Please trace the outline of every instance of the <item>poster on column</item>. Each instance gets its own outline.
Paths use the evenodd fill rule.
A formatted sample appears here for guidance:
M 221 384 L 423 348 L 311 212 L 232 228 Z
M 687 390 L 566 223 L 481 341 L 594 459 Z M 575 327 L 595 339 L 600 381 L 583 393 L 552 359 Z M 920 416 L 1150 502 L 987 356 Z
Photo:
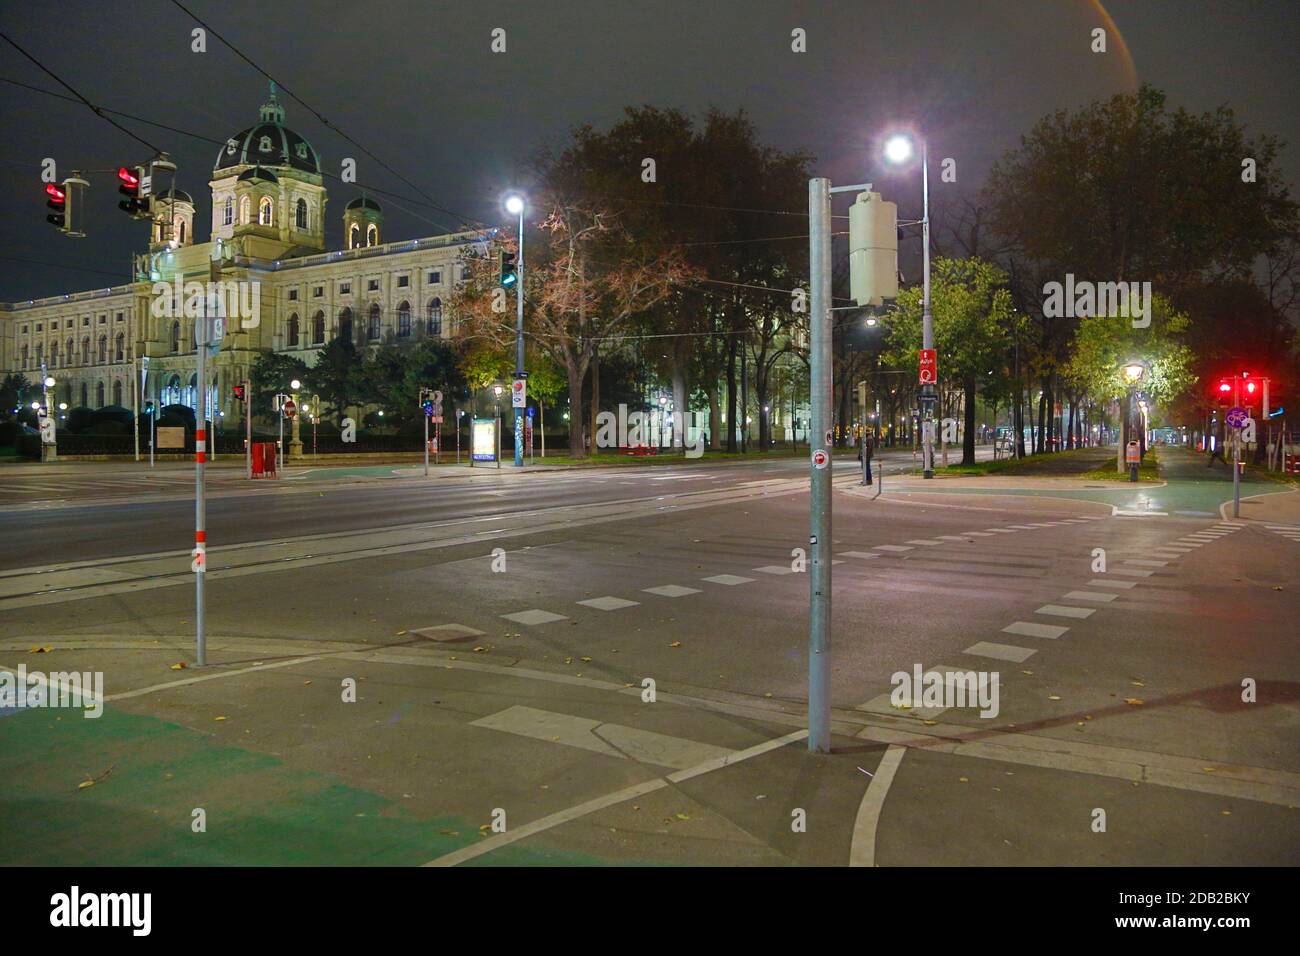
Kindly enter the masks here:
M 477 461 L 496 461 L 496 420 L 489 418 L 475 418 L 472 423 L 471 440 L 471 454 L 473 459 Z

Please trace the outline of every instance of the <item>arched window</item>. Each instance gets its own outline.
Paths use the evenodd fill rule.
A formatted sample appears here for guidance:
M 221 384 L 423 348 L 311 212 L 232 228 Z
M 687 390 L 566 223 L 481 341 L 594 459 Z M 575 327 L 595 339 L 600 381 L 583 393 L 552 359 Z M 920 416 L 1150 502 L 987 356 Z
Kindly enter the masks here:
M 84 381 L 81 385 L 81 399 L 80 406 L 85 407 L 89 406 L 88 395 L 88 385 Z
M 50 366 L 54 368 L 58 368 L 59 348 L 59 344 L 57 340 L 51 343 L 50 356 Z
M 312 321 L 312 343 L 315 345 L 320 345 L 324 343 L 325 333 L 325 319 L 323 311 L 318 311 Z
M 108 340 L 106 335 L 100 335 L 98 341 L 98 362 L 102 364 L 106 363 L 108 359 Z
M 273 201 L 268 197 L 262 197 L 259 203 L 259 224 L 268 226 L 273 224 Z
M 360 231 L 359 226 L 353 224 L 350 230 L 349 235 L 348 248 L 350 249 L 357 248 L 360 243 Z
M 289 318 L 287 336 L 288 347 L 298 347 L 299 343 L 299 316 L 295 313 Z
M 370 306 L 367 330 L 367 336 L 369 340 L 379 340 L 381 333 L 381 310 L 379 304 L 375 303 Z
M 124 333 L 119 332 L 116 336 L 115 341 L 114 361 L 121 362 L 125 360 L 125 338 Z
M 38 369 L 43 361 L 43 343 L 38 343 L 35 347 L 35 365 Z
M 239 205 L 239 220 L 240 224 L 248 224 L 251 220 L 251 199 L 246 195 L 240 198 Z
M 233 198 L 228 196 L 225 200 L 224 206 L 223 225 L 231 225 L 233 221 Z
M 397 333 L 398 337 L 409 337 L 411 333 L 411 310 L 408 302 L 403 301 L 399 306 L 397 314 L 398 326 Z
M 174 321 L 171 328 L 170 351 L 175 354 L 180 352 L 180 322 Z
M 65 365 L 70 365 L 74 363 L 74 339 L 68 338 L 65 344 L 65 357 L 64 359 Z
M 122 405 L 122 385 L 121 381 L 115 379 L 113 385 L 112 393 L 113 397 L 113 404 L 118 406 Z
M 82 338 L 81 347 L 81 364 L 90 364 L 92 360 L 91 351 L 90 339 L 88 336 Z M 83 399 L 83 405 L 86 404 Z
M 96 408 L 103 408 L 105 404 L 105 388 L 103 382 L 99 382 L 96 387 Z
M 442 322 L 443 318 L 441 298 L 434 298 L 427 304 L 428 334 L 432 336 L 442 337 Z
M 378 232 L 377 227 L 373 224 L 367 225 L 366 236 L 366 246 L 378 245 Z
M 29 367 L 29 348 L 26 344 L 21 347 L 21 365 L 24 369 Z
M 179 243 L 184 244 L 186 240 L 186 225 L 184 220 L 180 220 L 178 223 L 178 237 Z
M 350 309 L 346 307 L 339 313 L 339 338 L 349 342 L 353 341 L 353 324 L 352 313 Z
M 299 198 L 296 204 L 296 224 L 298 229 L 305 231 L 308 227 L 307 202 L 303 199 Z

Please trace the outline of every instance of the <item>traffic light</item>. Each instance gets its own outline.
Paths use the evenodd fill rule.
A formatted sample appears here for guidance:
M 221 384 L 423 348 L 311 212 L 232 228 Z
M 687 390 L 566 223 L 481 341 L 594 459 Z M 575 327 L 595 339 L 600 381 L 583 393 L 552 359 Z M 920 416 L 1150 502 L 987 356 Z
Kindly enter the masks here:
M 1219 404 L 1229 404 L 1233 399 L 1234 383 L 1230 378 L 1220 379 L 1215 392 L 1215 396 Z
M 428 387 L 421 387 L 419 397 L 422 410 L 425 415 L 431 417 L 434 412 L 434 404 L 432 392 Z
M 120 181 L 119 192 L 128 198 L 118 203 L 120 208 L 134 218 L 151 218 L 153 211 L 153 201 L 149 193 L 149 183 L 144 167 L 136 167 L 132 170 L 121 166 L 116 173 Z
M 880 194 L 868 191 L 859 194 L 854 204 L 850 207 L 849 236 L 850 292 L 852 297 L 859 306 L 883 304 L 884 300 L 896 298 L 898 294 L 898 246 L 897 207 L 895 203 L 882 201 Z
M 65 229 L 66 211 L 66 191 L 54 183 L 49 183 L 44 187 L 48 198 L 46 204 L 55 213 L 47 215 L 47 221 L 61 230 Z
M 246 393 L 246 387 L 243 383 L 233 385 L 233 396 L 236 401 L 243 402 L 245 401 Z
M 146 400 L 144 404 L 144 414 L 147 416 L 153 416 L 155 409 L 155 404 L 153 400 Z
M 500 254 L 500 284 L 507 288 L 512 286 L 518 281 L 517 264 L 517 254 L 502 250 Z

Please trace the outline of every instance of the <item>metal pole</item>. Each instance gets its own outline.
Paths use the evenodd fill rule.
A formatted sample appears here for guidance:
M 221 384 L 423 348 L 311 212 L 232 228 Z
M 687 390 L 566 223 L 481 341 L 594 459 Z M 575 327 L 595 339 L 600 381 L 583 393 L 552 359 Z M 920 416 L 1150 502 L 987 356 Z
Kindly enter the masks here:
M 501 421 L 499 397 L 495 405 L 496 414 L 496 466 L 499 470 L 501 466 Z
M 524 362 L 524 342 L 523 333 L 524 311 L 524 212 L 521 207 L 519 218 L 519 245 L 516 270 L 517 284 L 516 365 L 516 378 L 523 378 L 525 373 Z M 523 454 L 524 416 L 526 409 L 522 407 L 514 407 L 515 421 L 514 462 L 516 467 L 524 467 Z
M 1240 514 L 1240 428 L 1232 428 L 1233 464 L 1233 495 L 1234 499 L 1233 512 L 1234 518 L 1239 518 Z M 1240 377 L 1234 377 L 1234 407 L 1240 406 Z
M 134 461 L 140 461 L 139 435 L 138 423 L 140 400 L 139 376 L 135 373 L 138 365 L 134 358 L 132 362 L 133 378 L 133 426 L 134 448 Z
M 279 427 L 277 447 L 278 459 L 278 464 L 277 468 L 278 472 L 282 474 L 284 469 L 283 448 L 283 424 L 284 422 L 283 397 L 282 393 L 278 393 L 276 397 L 276 401 L 279 406 Z
M 928 144 L 922 141 L 923 198 L 923 349 L 934 349 L 933 328 L 931 309 L 930 223 L 928 201 Z M 923 478 L 930 479 L 934 478 L 934 455 L 932 430 L 929 424 L 933 415 L 933 408 L 938 382 L 938 370 L 936 361 L 935 383 L 922 386 L 922 404 L 923 408 L 922 437 L 924 443 L 923 458 Z
M 160 410 L 160 401 L 155 403 L 153 414 L 150 416 L 151 420 L 150 425 L 151 429 L 150 448 L 150 467 L 153 468 L 155 463 L 156 434 L 157 422 Z
M 429 440 L 428 435 L 429 415 L 424 413 L 423 406 L 421 412 L 424 422 L 423 428 L 424 434 L 424 476 L 428 478 L 429 470 Z
M 196 418 L 198 425 L 195 436 L 195 543 L 192 568 L 195 573 L 196 597 L 196 666 L 205 666 L 205 620 L 204 583 L 206 566 L 205 488 L 207 394 L 206 379 L 206 357 L 211 328 L 211 321 L 206 308 L 203 315 L 195 320 L 200 324 L 197 347 L 197 378 L 199 385 L 196 398 L 199 406 Z
M 252 474 L 252 452 L 251 411 L 252 397 L 250 380 L 244 378 L 244 402 L 246 433 L 246 478 L 251 480 Z
M 832 475 L 831 432 L 833 409 L 831 295 L 830 180 L 815 177 L 809 181 L 811 310 L 810 391 L 811 430 L 809 443 L 813 456 L 824 455 L 823 467 L 810 467 L 810 595 L 808 745 L 810 752 L 830 752 L 831 588 Z

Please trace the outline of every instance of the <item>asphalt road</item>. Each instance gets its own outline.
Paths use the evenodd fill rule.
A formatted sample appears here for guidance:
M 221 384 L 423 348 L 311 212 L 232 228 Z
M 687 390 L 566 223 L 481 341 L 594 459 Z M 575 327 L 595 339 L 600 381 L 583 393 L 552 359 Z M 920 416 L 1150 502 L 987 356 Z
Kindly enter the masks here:
M 1092 490 L 1007 480 L 972 492 L 960 483 L 888 477 L 884 495 L 857 486 L 852 458 L 839 465 L 834 500 L 833 755 L 805 753 L 808 580 L 799 558 L 809 530 L 803 460 L 302 483 L 213 499 L 207 581 L 208 668 L 193 668 L 194 606 L 186 501 L 156 500 L 11 508 L 0 513 L 0 664 L 102 670 L 108 703 L 101 721 L 0 719 L 0 773 L 29 782 L 4 793 L 0 816 L 41 830 L 41 858 L 139 862 L 878 864 L 1251 864 L 1292 861 L 1298 851 L 1300 660 L 1293 647 L 1300 510 L 1294 492 L 1261 497 L 1246 520 L 1155 511 L 1127 517 Z M 919 669 L 997 675 L 996 702 L 891 700 L 895 675 Z M 199 792 L 209 812 L 230 822 L 197 842 L 183 835 Z M 356 681 L 357 702 L 339 701 L 344 681 Z M 0 862 L 23 862 L 22 844 L 11 844 Z

